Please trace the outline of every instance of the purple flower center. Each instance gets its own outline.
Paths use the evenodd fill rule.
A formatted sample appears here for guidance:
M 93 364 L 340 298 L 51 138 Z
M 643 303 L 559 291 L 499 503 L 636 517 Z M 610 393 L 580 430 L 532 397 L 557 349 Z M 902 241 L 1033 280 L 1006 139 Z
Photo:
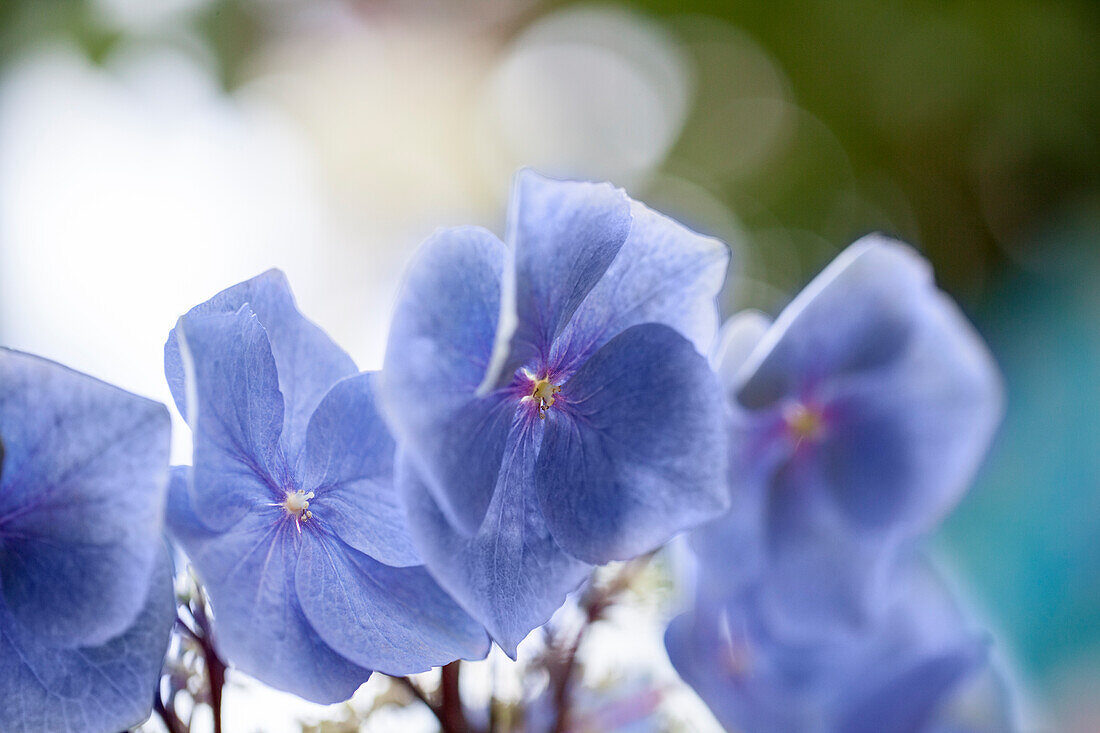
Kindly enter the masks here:
M 782 414 L 788 437 L 796 446 L 806 442 L 817 442 L 823 435 L 825 428 L 825 421 L 823 411 L 813 406 L 808 405 L 802 402 L 794 402 L 784 406 Z

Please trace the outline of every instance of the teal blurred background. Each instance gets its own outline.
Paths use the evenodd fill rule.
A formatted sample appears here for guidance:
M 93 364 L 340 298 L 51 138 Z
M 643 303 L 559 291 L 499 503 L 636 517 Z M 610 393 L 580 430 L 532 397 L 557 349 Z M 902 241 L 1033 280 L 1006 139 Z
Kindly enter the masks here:
M 774 313 L 842 247 L 867 231 L 882 230 L 919 246 L 990 344 L 1006 375 L 1009 413 L 981 479 L 935 541 L 1000 636 L 1040 718 L 1054 730 L 1100 731 L 1100 592 L 1100 5 L 1090 0 L 869 1 L 865 0 L 649 0 L 591 3 L 482 0 L 424 2 L 251 0 L 0 0 L 0 342 L 46 354 L 164 400 L 158 347 L 176 315 L 221 287 L 275 264 L 287 269 L 305 307 L 368 367 L 378 366 L 392 293 L 410 249 L 437 225 L 478 222 L 500 229 L 511 171 L 525 164 L 552 174 L 613 180 L 641 199 L 731 243 L 738 266 L 722 305 L 727 313 L 752 305 Z

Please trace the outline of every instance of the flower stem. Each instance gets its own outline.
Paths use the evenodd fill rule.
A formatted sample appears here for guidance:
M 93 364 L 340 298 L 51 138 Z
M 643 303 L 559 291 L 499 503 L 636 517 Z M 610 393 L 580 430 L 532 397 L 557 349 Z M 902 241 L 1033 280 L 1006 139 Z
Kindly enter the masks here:
M 206 611 L 206 599 L 201 587 L 196 584 L 194 596 L 185 606 L 194 622 L 194 628 L 181 618 L 177 618 L 177 623 L 199 646 L 203 655 L 209 687 L 210 696 L 209 701 L 213 717 L 214 733 L 222 733 L 222 703 L 227 665 L 220 657 L 213 643 L 212 625 Z
M 473 733 L 465 717 L 458 686 L 458 660 L 442 668 L 440 688 L 430 696 L 408 677 L 391 677 L 392 680 L 402 686 L 429 709 L 439 722 L 442 733 Z
M 163 704 L 159 689 L 154 698 L 154 711 L 164 724 L 169 733 L 187 733 L 187 729 L 174 710 L 170 710 Z
M 554 709 L 556 717 L 550 733 L 567 733 L 570 725 L 572 679 L 576 672 L 578 651 L 591 626 L 596 622 L 602 619 L 606 611 L 620 594 L 629 587 L 635 578 L 648 563 L 654 552 L 626 563 L 611 581 L 605 584 L 590 586 L 583 597 L 580 604 L 585 613 L 583 622 L 564 654 L 559 657 L 560 665 L 551 676 L 551 683 L 553 690 Z
M 391 677 L 392 680 L 402 686 L 429 709 L 440 723 L 442 729 L 446 730 L 446 721 L 442 714 L 439 706 L 415 683 L 407 677 Z
M 464 712 L 459 687 L 460 661 L 457 660 L 441 668 L 440 699 L 440 718 L 444 733 L 470 733 L 470 727 Z

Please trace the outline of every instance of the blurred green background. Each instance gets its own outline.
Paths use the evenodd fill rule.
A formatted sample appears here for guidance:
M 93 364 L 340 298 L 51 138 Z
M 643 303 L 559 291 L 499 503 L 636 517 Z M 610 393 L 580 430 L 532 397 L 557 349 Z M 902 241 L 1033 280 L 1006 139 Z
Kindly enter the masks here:
M 1008 415 L 988 465 L 937 541 L 1001 636 L 1037 707 L 1063 730 L 1100 731 L 1100 702 L 1081 692 L 1100 688 L 1100 122 L 1100 5 L 1090 0 L 887 1 L 851 0 L 639 0 L 635 2 L 295 2 L 291 0 L 52 0 L 0 0 L 0 339 L 57 356 L 156 395 L 160 377 L 127 372 L 117 361 L 154 371 L 144 354 L 163 332 L 124 341 L 109 309 L 81 330 L 104 331 L 70 354 L 69 316 L 95 299 L 65 300 L 79 274 L 53 275 L 75 249 L 100 248 L 90 260 L 122 290 L 136 280 L 155 283 L 144 295 L 160 322 L 262 264 L 285 265 L 330 329 L 349 340 L 364 367 L 378 360 L 390 288 L 409 250 L 435 226 L 476 220 L 499 228 L 511 170 L 526 163 L 552 173 L 612 179 L 641 199 L 733 244 L 739 265 L 723 304 L 727 313 L 751 305 L 774 313 L 843 246 L 870 230 L 886 231 L 920 247 L 991 345 L 1007 377 Z M 92 209 L 170 175 L 156 155 L 137 154 L 115 115 L 83 117 L 89 98 L 69 77 L 122 86 L 125 115 L 182 114 L 162 101 L 204 84 L 180 109 L 210 104 L 213 117 L 264 115 L 305 161 L 301 170 L 237 179 L 221 214 L 166 191 L 155 200 L 171 217 L 196 224 L 194 243 L 169 251 L 171 220 L 118 230 L 87 217 Z M 267 262 L 281 252 L 244 217 L 282 217 L 299 207 L 300 186 L 318 220 L 301 265 Z M 188 258 L 209 281 L 156 300 Z M 366 272 L 382 283 L 376 300 L 330 299 L 325 290 L 353 289 Z M 187 136 L 170 122 L 150 126 L 153 150 L 171 149 Z M 232 158 L 252 128 L 218 146 L 179 154 Z M 133 188 L 106 186 L 96 173 L 118 165 Z M 220 173 L 174 184 L 196 197 Z M 269 198 L 262 182 L 286 173 L 289 189 Z M 73 148 L 43 164 L 40 152 L 64 138 Z M 190 71 L 157 77 L 166 57 Z M 219 216 L 240 216 L 246 224 L 222 227 Z M 134 266 L 133 252 L 160 252 Z M 54 219 L 77 223 L 55 231 Z M 133 247 L 111 250 L 128 236 Z

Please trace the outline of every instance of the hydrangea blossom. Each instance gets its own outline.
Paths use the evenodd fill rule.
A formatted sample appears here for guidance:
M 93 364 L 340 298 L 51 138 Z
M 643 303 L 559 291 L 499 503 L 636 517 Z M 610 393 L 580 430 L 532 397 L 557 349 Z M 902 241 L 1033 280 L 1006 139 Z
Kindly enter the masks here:
M 181 318 L 165 347 L 166 372 L 176 403 L 194 431 L 193 468 L 174 469 L 169 510 L 170 530 L 189 556 L 209 594 L 215 614 L 218 648 L 240 669 L 273 686 L 320 703 L 348 699 L 373 670 L 401 676 L 462 658 L 481 658 L 489 651 L 486 632 L 445 594 L 423 568 L 409 538 L 393 484 L 394 443 L 374 406 L 374 374 L 358 373 L 350 357 L 298 311 L 283 273 L 273 270 L 220 293 Z
M 510 655 L 528 631 L 545 621 L 595 564 L 633 557 L 657 547 L 678 532 L 718 515 L 727 505 L 723 401 L 720 386 L 699 351 L 708 349 L 717 325 L 716 297 L 728 265 L 728 249 L 632 201 L 610 185 L 555 181 L 521 171 L 514 191 L 506 244 L 481 228 L 442 229 L 429 239 L 412 266 L 395 310 L 383 373 L 382 402 L 399 443 L 398 484 L 409 505 L 412 534 L 428 568 Z
M 926 731 L 930 733 L 1006 733 L 1014 729 L 1013 716 L 1003 683 L 989 662 L 987 637 L 973 628 L 935 572 L 924 562 L 912 561 L 892 585 L 891 601 L 883 615 L 854 638 L 822 634 L 814 643 L 793 643 L 776 633 L 769 614 L 753 591 L 722 599 L 703 593 L 692 611 L 674 619 L 666 632 L 666 645 L 674 666 L 726 728 L 751 733 L 778 731 L 804 731 L 808 733 L 874 733 L 878 731 Z
M 873 234 L 853 244 L 804 289 L 771 325 L 763 315 L 747 312 L 726 325 L 717 362 L 732 410 L 732 454 L 730 478 L 734 509 L 692 537 L 710 587 L 722 593 L 754 578 L 767 578 L 761 602 L 789 621 L 787 633 L 818 635 L 823 624 L 851 626 L 866 622 L 889 573 L 889 561 L 899 545 L 930 528 L 958 501 L 983 458 L 1001 414 L 1002 390 L 997 368 L 980 338 L 951 301 L 935 287 L 928 264 L 906 245 Z
M 0 728 L 5 731 L 112 732 L 141 723 L 149 714 L 175 612 L 168 561 L 161 535 L 167 482 L 170 421 L 164 407 L 43 359 L 0 348 L 0 591 Z
M 800 294 L 772 325 L 761 314 L 744 313 L 726 325 L 716 361 L 730 400 L 732 455 L 730 480 L 736 503 L 729 514 L 692 534 L 697 557 L 695 608 L 670 623 L 665 642 L 674 665 L 727 727 L 748 731 L 799 730 L 844 733 L 877 730 L 1010 730 L 1005 707 L 988 700 L 978 728 L 953 717 L 966 683 L 986 666 L 986 647 L 930 570 L 900 552 L 919 533 L 929 531 L 962 495 L 985 452 L 1001 413 L 1001 389 L 997 370 L 983 344 L 953 304 L 935 288 L 927 264 L 905 245 L 872 235 L 851 246 Z

